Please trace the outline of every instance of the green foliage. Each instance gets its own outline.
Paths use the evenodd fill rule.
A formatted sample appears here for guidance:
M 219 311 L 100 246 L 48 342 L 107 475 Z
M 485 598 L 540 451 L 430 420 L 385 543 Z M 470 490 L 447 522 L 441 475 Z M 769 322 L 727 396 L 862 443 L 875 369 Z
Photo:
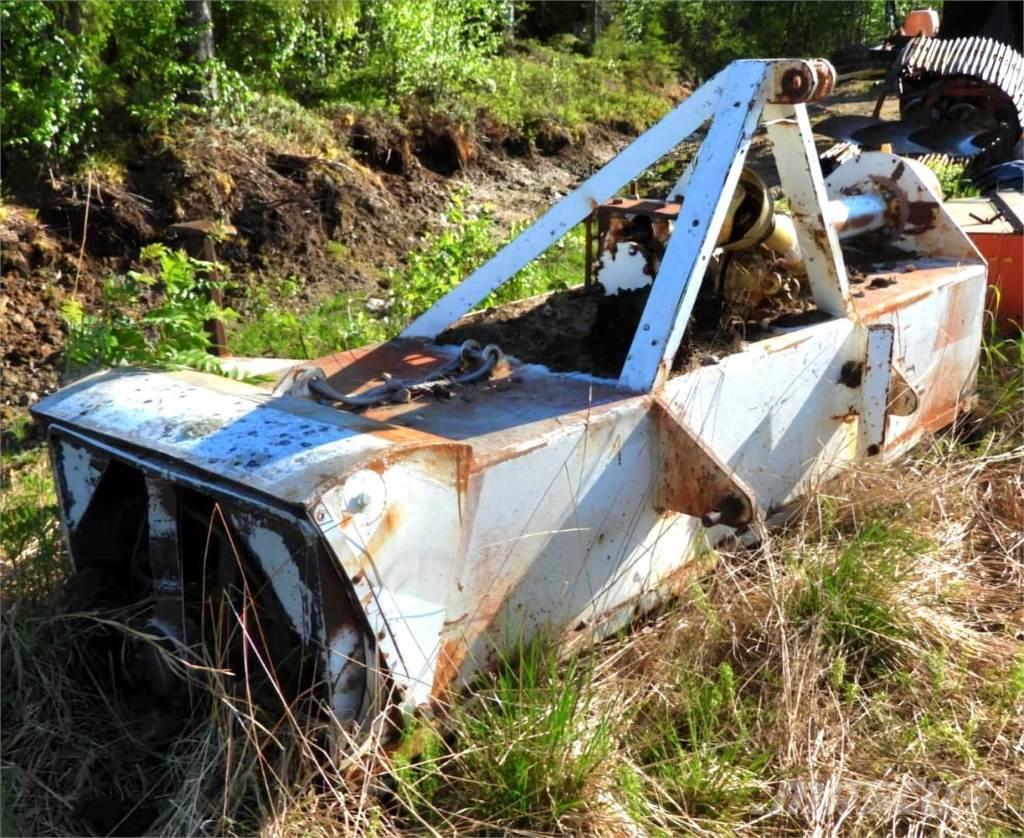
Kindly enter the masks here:
M 394 104 L 409 93 L 439 95 L 479 77 L 501 41 L 499 24 L 507 7 L 489 0 L 401 0 L 318 2 L 311 0 L 270 0 L 213 3 L 215 58 L 202 66 L 188 59 L 185 47 L 191 36 L 183 0 L 84 0 L 80 3 L 48 3 L 41 0 L 11 0 L 0 7 L 3 41 L 3 116 L 6 154 L 61 160 L 87 151 L 106 125 L 123 134 L 126 115 L 131 126 L 145 131 L 164 130 L 178 115 L 205 116 L 215 112 L 236 119 L 251 99 L 251 90 L 288 95 L 304 105 L 350 100 Z M 212 102 L 201 96 L 209 87 L 217 92 Z
M 933 162 L 928 164 L 929 168 L 935 173 L 939 181 L 943 195 L 946 199 L 977 196 L 981 194 L 981 190 L 965 173 L 965 166 L 961 164 L 942 164 Z
M 669 694 L 669 704 L 642 716 L 641 737 L 636 747 L 637 759 L 652 787 L 650 792 L 665 809 L 695 816 L 714 815 L 726 821 L 741 812 L 761 789 L 770 755 L 758 750 L 752 742 L 751 732 L 758 709 L 739 694 L 734 669 L 724 661 L 710 676 L 687 669 L 681 673 Z
M 493 221 L 488 212 L 468 213 L 465 209 L 462 199 L 457 197 L 451 204 L 446 214 L 446 224 L 441 230 L 426 237 L 423 246 L 411 254 L 404 269 L 388 271 L 387 279 L 389 304 L 384 322 L 386 331 L 390 334 L 396 333 L 414 317 L 425 310 L 494 252 Z
M 118 132 L 124 132 L 125 123 L 148 130 L 162 129 L 181 112 L 208 114 L 213 111 L 236 113 L 249 96 L 242 77 L 216 60 L 203 68 L 187 60 L 183 51 L 183 0 L 148 2 L 144 0 L 85 0 L 81 3 L 47 3 L 40 0 L 11 0 L 0 7 L 3 41 L 2 67 L 3 71 L 2 106 L 5 154 L 60 160 L 91 149 L 106 121 Z M 217 100 L 203 102 L 201 107 L 183 104 L 201 89 L 206 72 L 216 77 Z M 71 26 L 72 10 L 79 21 Z
M 377 0 L 364 6 L 365 39 L 360 46 L 360 60 L 347 87 L 348 97 L 361 102 L 385 101 L 392 102 L 405 95 L 416 93 L 435 95 L 451 91 L 486 72 L 486 59 L 496 51 L 501 42 L 500 24 L 507 14 L 508 0 L 424 0 L 412 3 L 401 0 Z
M 337 96 L 351 70 L 354 49 L 358 46 L 359 0 L 338 0 L 334 3 L 315 0 L 274 0 L 270 2 L 220 2 L 213 4 L 217 56 L 224 65 L 239 74 L 252 87 L 264 92 L 283 93 L 306 105 L 322 102 Z
M 280 302 L 273 302 L 265 292 L 255 307 L 259 314 L 235 330 L 228 339 L 233 352 L 243 355 L 314 358 L 335 350 L 352 348 L 389 339 L 496 252 L 507 241 L 496 240 L 493 214 L 486 208 L 478 212 L 467 211 L 461 198 L 456 197 L 448 208 L 445 227 L 424 237 L 423 246 L 411 254 L 405 267 L 387 271 L 382 313 L 375 315 L 368 312 L 366 296 L 345 294 L 332 298 L 304 315 L 295 312 L 287 289 L 279 289 Z M 575 228 L 540 258 L 531 263 L 479 305 L 483 308 L 579 284 L 584 276 L 583 228 Z M 515 226 L 508 237 L 517 235 L 522 226 Z
M 81 49 L 82 38 L 58 29 L 55 24 L 55 7 L 41 2 L 14 0 L 0 5 L 0 32 L 2 36 L 2 91 L 0 97 L 5 148 L 9 151 L 27 153 L 42 151 L 60 157 L 89 140 L 93 133 L 98 113 L 88 81 L 91 73 Z
M 219 361 L 208 353 L 210 339 L 203 324 L 210 320 L 228 320 L 235 312 L 211 302 L 210 291 L 223 286 L 222 282 L 209 279 L 208 274 L 215 266 L 189 257 L 182 251 L 171 251 L 158 243 L 143 249 L 141 257 L 146 269 L 111 278 L 104 284 L 99 312 L 87 314 L 77 300 L 67 301 L 62 312 L 68 331 L 65 353 L 66 363 L 70 370 L 130 364 L 196 368 L 209 371 L 219 371 Z
M 1000 334 L 996 318 L 989 311 L 986 315 L 986 329 L 982 342 L 978 376 L 978 387 L 985 413 L 996 420 L 1006 420 L 1016 416 L 1018 427 L 1024 426 L 1024 332 L 1020 332 L 1014 337 L 1004 337 Z M 991 309 L 998 310 L 1000 301 L 998 289 L 990 287 Z
M 397 794 L 404 804 L 426 821 L 436 813 L 435 805 L 454 802 L 468 822 L 490 823 L 541 831 L 558 831 L 565 828 L 565 819 L 586 809 L 585 793 L 612 751 L 611 719 L 597 707 L 591 667 L 574 658 L 560 662 L 554 645 L 540 640 L 522 645 L 514 657 L 501 657 L 497 671 L 477 692 L 473 702 L 454 708 L 449 724 L 453 744 L 444 759 L 445 784 L 428 785 L 439 764 L 436 746 L 415 775 L 400 767 Z M 429 785 L 431 797 L 422 794 Z
M 645 17 L 647 27 L 656 24 L 676 47 L 681 69 L 705 78 L 716 72 L 729 62 L 740 58 L 817 57 L 829 54 L 838 47 L 866 41 L 875 41 L 888 34 L 882 0 L 830 2 L 824 3 L 811 0 L 776 0 L 769 2 L 724 3 L 713 0 L 681 0 L 672 3 L 646 4 L 655 7 Z
M 552 124 L 577 129 L 589 122 L 630 126 L 638 130 L 646 127 L 665 114 L 669 104 L 661 89 L 672 77 L 668 64 L 613 36 L 599 42 L 591 57 L 534 43 L 527 43 L 511 54 L 494 58 L 485 69 L 488 85 L 463 90 L 449 107 L 472 114 L 482 110 L 503 124 L 532 136 Z
M 872 666 L 893 660 L 899 640 L 907 637 L 907 623 L 901 616 L 896 594 L 899 582 L 917 556 L 931 549 L 931 545 L 904 529 L 876 522 L 863 528 L 852 541 L 834 555 L 809 560 L 805 568 L 804 582 L 793 594 L 787 608 L 796 625 L 818 624 L 827 645 Z
M 401 741 L 391 756 L 391 766 L 394 777 L 407 806 L 415 809 L 428 804 L 438 793 L 444 781 L 443 767 L 445 760 L 445 743 L 434 726 L 428 720 L 408 720 L 403 732 Z
M 22 604 L 43 603 L 51 597 L 64 577 L 66 571 L 62 538 L 58 523 L 57 501 L 48 461 L 44 451 L 36 449 L 14 457 L 5 457 L 3 464 L 5 473 L 0 493 L 0 564 L 5 570 L 0 576 L 0 589 L 5 597 L 17 597 Z
M 1020 705 L 1024 700 L 1024 656 L 1020 656 L 1012 665 L 1006 675 L 1006 680 L 1001 686 L 1001 698 L 1006 707 L 1012 708 Z
M 215 59 L 201 66 L 186 59 L 190 37 L 184 0 L 84 0 L 80 3 L 10 0 L 2 5 L 5 154 L 61 160 L 86 152 L 106 127 L 123 133 L 126 125 L 148 132 L 163 130 L 180 115 L 242 117 L 254 91 L 286 96 L 303 105 L 401 106 L 411 95 L 474 117 L 481 110 L 529 134 L 549 120 L 575 129 L 590 121 L 628 122 L 639 129 L 660 116 L 667 106 L 659 90 L 678 70 L 706 77 L 734 58 L 825 54 L 840 45 L 885 34 L 882 0 L 828 3 L 796 2 L 733 3 L 641 1 L 602 5 L 606 24 L 598 41 L 584 44 L 568 33 L 545 33 L 553 47 L 526 42 L 510 49 L 506 41 L 513 0 L 260 0 L 212 3 Z M 216 91 L 215 101 L 194 101 L 207 87 Z

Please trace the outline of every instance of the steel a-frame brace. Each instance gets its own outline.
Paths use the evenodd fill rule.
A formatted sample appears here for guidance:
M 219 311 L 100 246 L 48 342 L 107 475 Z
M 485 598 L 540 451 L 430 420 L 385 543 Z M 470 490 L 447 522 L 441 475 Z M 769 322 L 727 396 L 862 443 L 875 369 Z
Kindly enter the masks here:
M 837 235 L 825 212 L 825 190 L 804 103 L 828 94 L 835 73 L 827 62 L 790 60 L 736 61 L 705 84 L 492 257 L 405 329 L 401 337 L 434 338 L 546 250 L 603 203 L 710 120 L 709 129 L 697 155 L 670 194 L 681 194 L 683 204 L 617 384 L 634 392 L 648 392 L 664 380 L 681 340 L 753 136 L 764 117 L 785 192 L 790 198 L 799 241 L 804 254 L 811 289 L 819 309 L 834 316 L 848 316 L 852 308 Z

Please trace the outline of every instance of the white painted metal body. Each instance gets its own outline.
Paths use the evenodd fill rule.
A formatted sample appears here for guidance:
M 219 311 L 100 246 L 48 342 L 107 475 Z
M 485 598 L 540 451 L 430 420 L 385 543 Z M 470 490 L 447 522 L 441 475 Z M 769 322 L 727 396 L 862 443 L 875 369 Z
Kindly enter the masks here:
M 456 687 L 493 662 L 494 649 L 543 633 L 598 635 L 685 585 L 694 553 L 735 530 L 758 529 L 766 518 L 859 458 L 896 457 L 969 405 L 979 345 L 985 281 L 985 264 L 914 169 L 890 154 L 864 154 L 822 181 L 803 104 L 771 104 L 788 72 L 814 80 L 814 66 L 796 61 L 745 61 L 728 67 L 412 324 L 400 340 L 316 361 L 332 385 L 345 391 L 365 387 L 384 371 L 400 376 L 446 364 L 457 348 L 434 343 L 441 332 L 707 119 L 713 119 L 705 142 L 681 186 L 684 202 L 618 380 L 521 364 L 513 358 L 487 382 L 468 386 L 451 399 L 375 405 L 359 415 L 226 379 L 192 373 L 118 371 L 88 378 L 39 403 L 35 415 L 49 425 L 66 529 L 76 563 L 89 565 L 90 523 L 114 463 L 180 487 L 179 503 L 221 513 L 276 595 L 298 641 L 315 649 L 336 716 L 360 721 L 394 700 L 411 708 Z M 761 120 L 766 121 L 820 317 L 744 346 L 716 363 L 671 376 L 671 368 L 750 141 Z M 855 297 L 827 205 L 875 182 L 898 185 L 911 204 L 889 259 L 866 272 Z M 913 390 L 906 410 L 893 408 L 897 380 Z M 187 614 L 180 630 L 190 642 Z

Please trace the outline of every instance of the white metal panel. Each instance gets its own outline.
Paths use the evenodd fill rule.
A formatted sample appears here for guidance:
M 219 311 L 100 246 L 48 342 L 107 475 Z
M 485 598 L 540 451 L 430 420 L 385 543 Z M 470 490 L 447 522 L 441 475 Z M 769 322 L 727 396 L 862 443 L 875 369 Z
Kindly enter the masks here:
M 324 479 L 345 471 L 345 465 L 390 445 L 384 438 L 365 432 L 374 426 L 366 420 L 328 407 L 290 399 L 275 399 L 256 387 L 213 375 L 129 370 L 105 373 L 71 386 L 41 403 L 36 410 L 50 418 L 87 431 L 112 434 L 127 443 L 185 461 L 220 478 L 228 479 L 297 504 L 315 493 L 316 483 L 310 476 L 312 470 Z
M 323 495 L 313 517 L 340 560 L 360 602 L 392 676 L 405 693 L 403 704 L 415 706 L 428 701 L 433 683 L 441 632 L 446 618 L 445 602 L 460 573 L 457 550 L 461 530 L 457 462 L 429 450 L 407 452 L 376 471 L 358 470 Z
M 315 617 L 318 607 L 314 594 L 303 581 L 297 560 L 280 532 L 268 526 L 261 525 L 258 517 L 245 510 L 228 510 L 227 515 L 236 533 L 240 533 L 256 562 L 262 569 L 285 613 L 301 640 L 308 644 L 313 638 L 322 643 L 323 638 Z
M 868 327 L 866 331 L 866 354 L 861 385 L 863 400 L 858 423 L 858 456 L 873 456 L 879 454 L 885 439 L 886 417 L 889 397 L 894 335 L 894 329 L 890 324 L 880 323 Z
M 664 376 L 666 359 L 671 359 L 677 350 L 728 208 L 728 200 L 735 188 L 767 95 L 765 65 L 760 62 L 735 62 L 725 71 L 719 109 L 700 148 L 686 195 L 619 379 L 623 386 L 639 392 L 647 392 Z
M 463 679 L 488 663 L 494 646 L 529 639 L 543 629 L 584 628 L 646 591 L 653 591 L 669 572 L 678 568 L 700 526 L 696 519 L 657 512 L 653 503 L 660 478 L 660 454 L 646 402 L 636 398 L 596 417 L 588 427 L 569 426 L 546 438 L 545 445 L 520 457 L 498 463 L 478 476 L 473 504 L 479 513 L 465 547 L 467 567 L 449 607 L 451 625 L 446 635 L 451 644 L 469 643 L 460 673 Z
M 850 389 L 839 382 L 844 363 L 863 361 L 863 339 L 852 322 L 842 319 L 808 327 L 755 344 L 745 351 L 724 358 L 718 363 L 668 380 L 664 398 L 715 454 L 730 466 L 753 491 L 765 512 L 785 503 L 856 455 L 857 419 L 861 398 L 859 389 Z
M 55 448 L 54 466 L 62 482 L 62 507 L 65 527 L 70 530 L 76 529 L 84 516 L 102 476 L 101 468 L 93 454 L 86 449 L 64 440 Z
M 828 213 L 823 210 L 827 204 L 826 192 L 811 128 L 805 105 L 766 105 L 764 115 L 769 137 L 772 143 L 783 192 L 789 199 L 799 242 L 812 292 L 819 309 L 833 316 L 848 316 L 852 311 L 846 271 L 837 233 Z
M 983 265 L 984 259 L 965 232 L 959 228 L 942 203 L 942 197 L 933 190 L 937 187 L 935 176 L 920 162 L 884 152 L 861 152 L 858 156 L 846 162 L 833 171 L 825 181 L 826 198 L 843 198 L 845 191 L 859 191 L 863 183 L 873 178 L 882 178 L 896 182 L 905 195 L 905 200 L 913 210 L 901 235 L 891 242 L 892 246 L 925 258 L 947 258 Z
M 900 368 L 911 387 L 920 395 L 918 409 L 908 416 L 889 415 L 886 433 L 885 455 L 887 459 L 895 458 L 915 445 L 927 430 L 935 430 L 954 420 L 957 410 L 964 409 L 974 390 L 983 328 L 985 292 L 985 269 L 983 265 L 970 265 L 951 272 L 946 282 L 937 284 L 931 292 L 908 304 L 880 316 L 877 321 L 894 326 L 893 363 Z M 920 266 L 927 268 L 927 260 Z

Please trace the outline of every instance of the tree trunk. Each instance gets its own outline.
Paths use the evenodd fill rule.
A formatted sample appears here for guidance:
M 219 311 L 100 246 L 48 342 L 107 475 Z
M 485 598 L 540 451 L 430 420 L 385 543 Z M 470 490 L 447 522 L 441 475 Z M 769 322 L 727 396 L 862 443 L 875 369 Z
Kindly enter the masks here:
M 186 18 L 185 22 L 186 32 L 184 47 L 186 58 L 198 67 L 198 82 L 191 98 L 198 103 L 215 99 L 217 92 L 212 63 L 215 53 L 214 32 L 210 0 L 186 0 L 185 4 Z
M 82 5 L 78 2 L 71 2 L 67 8 L 67 15 L 65 21 L 65 29 L 71 34 L 76 36 L 82 34 Z

